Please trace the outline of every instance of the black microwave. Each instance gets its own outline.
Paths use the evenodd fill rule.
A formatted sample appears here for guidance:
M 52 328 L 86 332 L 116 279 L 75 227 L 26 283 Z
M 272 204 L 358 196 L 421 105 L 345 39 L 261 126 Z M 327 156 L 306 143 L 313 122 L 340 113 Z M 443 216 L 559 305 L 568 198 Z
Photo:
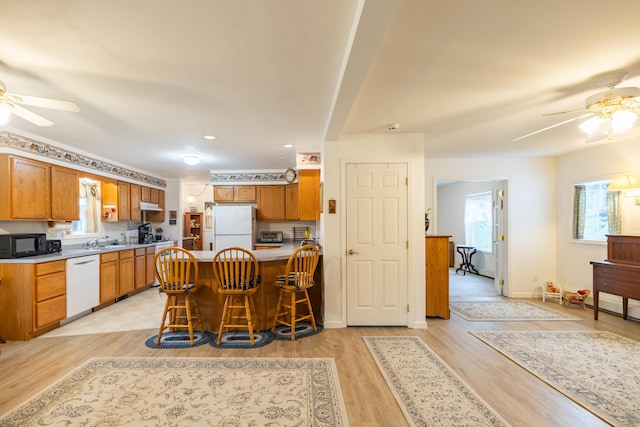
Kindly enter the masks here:
M 46 234 L 42 233 L 32 233 L 30 234 L 24 233 L 22 234 L 0 234 L 0 258 L 5 259 L 33 256 L 45 253 L 47 249 Z

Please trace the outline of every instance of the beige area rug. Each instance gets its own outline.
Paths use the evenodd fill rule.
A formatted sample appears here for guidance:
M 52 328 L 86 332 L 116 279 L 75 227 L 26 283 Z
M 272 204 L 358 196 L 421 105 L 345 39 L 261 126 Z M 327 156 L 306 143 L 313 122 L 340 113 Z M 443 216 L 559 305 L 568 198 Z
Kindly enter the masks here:
M 526 301 L 502 300 L 484 300 L 480 301 L 450 301 L 450 311 L 468 321 L 532 321 L 581 320 L 581 319 Z
M 368 336 L 363 338 L 387 383 L 391 389 L 410 426 L 508 426 L 509 424 L 499 415 L 419 338 L 414 336 L 399 337 L 395 336 Z
M 640 426 L 640 343 L 608 332 L 542 332 L 470 332 L 475 336 L 593 413 L 614 426 Z
M 94 358 L 89 361 L 11 412 L 0 418 L 0 426 L 70 425 L 134 426 L 349 426 L 334 360 L 326 358 L 292 359 L 278 358 Z

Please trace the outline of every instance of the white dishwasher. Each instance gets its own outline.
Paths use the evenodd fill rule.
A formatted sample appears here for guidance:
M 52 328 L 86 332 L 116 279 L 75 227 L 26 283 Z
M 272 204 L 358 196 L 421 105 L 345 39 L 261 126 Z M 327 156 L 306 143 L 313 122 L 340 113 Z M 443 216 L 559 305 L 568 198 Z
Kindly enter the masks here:
M 100 254 L 85 256 L 67 259 L 66 264 L 66 300 L 67 318 L 72 317 L 99 305 L 100 303 Z

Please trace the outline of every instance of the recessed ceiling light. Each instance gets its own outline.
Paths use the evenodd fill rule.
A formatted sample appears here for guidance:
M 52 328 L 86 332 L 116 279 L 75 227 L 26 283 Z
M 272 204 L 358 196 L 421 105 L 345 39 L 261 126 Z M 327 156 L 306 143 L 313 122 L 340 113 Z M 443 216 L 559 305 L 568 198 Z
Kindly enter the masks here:
M 185 163 L 189 165 L 197 165 L 200 161 L 199 157 L 194 155 L 186 155 L 183 160 L 184 160 Z
M 206 135 L 205 134 L 204 139 L 211 140 L 215 140 L 217 137 L 213 135 Z
M 282 147 L 288 149 L 292 148 L 295 146 L 292 144 L 282 144 Z

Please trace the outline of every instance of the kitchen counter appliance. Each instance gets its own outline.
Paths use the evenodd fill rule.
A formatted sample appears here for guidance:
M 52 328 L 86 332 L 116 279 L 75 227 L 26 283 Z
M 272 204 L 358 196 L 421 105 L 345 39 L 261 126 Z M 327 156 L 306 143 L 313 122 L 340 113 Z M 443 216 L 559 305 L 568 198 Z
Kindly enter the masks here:
M 34 256 L 46 253 L 46 234 L 42 233 L 24 233 L 22 234 L 4 234 L 0 235 L 0 258 L 7 259 Z
M 100 304 L 100 254 L 86 256 L 68 259 L 66 262 L 66 303 L 67 319 L 94 308 Z
M 259 235 L 258 243 L 272 243 L 279 244 L 283 243 L 283 231 L 261 231 Z
M 153 230 L 152 226 L 148 223 L 146 223 L 138 227 L 138 243 L 140 244 L 149 243 L 153 243 Z

